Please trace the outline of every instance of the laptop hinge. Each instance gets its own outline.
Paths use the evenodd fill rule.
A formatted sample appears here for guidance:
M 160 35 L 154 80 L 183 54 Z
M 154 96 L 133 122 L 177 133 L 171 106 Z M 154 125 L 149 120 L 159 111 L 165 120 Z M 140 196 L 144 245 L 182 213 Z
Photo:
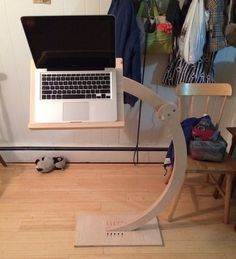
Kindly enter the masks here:
M 87 71 L 94 70 L 92 71 L 101 70 L 105 70 L 105 68 L 103 67 L 87 67 L 83 68 L 79 67 L 61 67 L 59 68 L 47 68 L 47 71 Z
M 115 67 L 115 59 L 108 56 L 106 57 L 97 57 L 95 54 L 93 58 L 88 56 L 86 57 L 79 57 L 75 55 L 67 56 L 68 57 L 62 56 L 49 56 L 48 54 L 48 56 L 41 59 L 41 65 L 43 65 L 38 67 L 48 68 L 46 69 L 49 71 L 69 71 L 74 70 L 72 71 L 85 70 L 103 70 L 107 67 Z

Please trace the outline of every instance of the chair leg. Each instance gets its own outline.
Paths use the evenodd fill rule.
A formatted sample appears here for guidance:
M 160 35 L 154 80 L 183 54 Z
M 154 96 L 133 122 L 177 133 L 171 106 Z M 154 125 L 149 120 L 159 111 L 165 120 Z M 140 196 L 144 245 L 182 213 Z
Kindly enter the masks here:
M 180 197 L 184 187 L 184 183 L 183 183 L 179 191 L 176 196 L 172 201 L 170 207 L 168 217 L 167 219 L 170 223 L 173 219 L 173 216 L 177 207 L 178 203 L 180 199 Z
M 225 224 L 229 224 L 230 216 L 230 206 L 231 196 L 232 182 L 232 178 L 233 178 L 231 174 L 227 174 L 226 177 L 226 185 L 224 201 L 224 222 Z
M 219 187 L 220 186 L 221 187 L 224 181 L 225 176 L 226 175 L 222 174 L 219 176 L 217 183 Z M 219 197 L 219 192 L 217 188 L 216 188 L 213 194 L 213 197 L 216 199 L 220 198 Z
M 233 198 L 234 192 L 236 185 L 236 177 L 234 176 L 233 175 L 232 184 L 231 197 L 232 198 Z
M 7 165 L 5 161 L 4 160 L 0 154 L 0 161 L 4 167 L 7 167 Z

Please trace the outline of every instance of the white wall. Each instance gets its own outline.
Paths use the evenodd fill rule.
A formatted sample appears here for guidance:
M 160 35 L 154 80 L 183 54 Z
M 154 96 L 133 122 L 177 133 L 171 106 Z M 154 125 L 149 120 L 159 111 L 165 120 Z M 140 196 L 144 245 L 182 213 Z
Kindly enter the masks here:
M 111 2 L 110 0 L 52 0 L 50 5 L 33 4 L 31 0 L 0 0 L 0 110 L 0 145 L 5 147 L 18 146 L 76 146 L 80 147 L 95 146 L 135 146 L 138 109 L 138 105 L 131 109 L 129 105 L 125 105 L 126 123 L 126 127 L 121 129 L 59 130 L 28 130 L 29 112 L 30 59 L 31 61 L 31 56 L 20 21 L 20 17 L 26 15 L 44 15 L 97 14 L 106 14 Z M 145 146 L 168 146 L 169 142 L 169 136 L 167 131 L 163 129 L 161 124 L 156 118 L 152 110 L 144 104 L 143 106 L 140 145 Z M 156 86 L 160 81 L 160 76 L 166 64 L 166 57 L 149 57 L 147 61 L 147 72 L 145 76 L 145 84 L 151 88 L 164 98 L 171 101 L 175 101 L 174 92 L 174 88 L 165 88 Z M 227 48 L 219 53 L 217 57 L 217 78 L 219 81 L 230 82 L 236 87 L 235 67 L 236 61 L 236 51 L 232 48 Z M 86 153 L 81 154 L 66 152 L 67 157 L 71 160 L 76 161 L 113 161 L 117 159 L 123 160 L 132 161 L 132 153 L 124 154 L 124 155 L 112 153 L 103 154 L 99 153 L 90 154 Z M 0 152 L 7 161 L 31 161 L 37 156 L 45 154 L 45 152 L 20 152 L 4 151 Z M 236 125 L 236 119 L 233 106 L 235 105 L 236 101 L 234 96 L 227 108 L 230 116 L 226 121 L 227 125 Z M 153 158 L 153 154 L 144 154 L 144 160 L 148 161 Z

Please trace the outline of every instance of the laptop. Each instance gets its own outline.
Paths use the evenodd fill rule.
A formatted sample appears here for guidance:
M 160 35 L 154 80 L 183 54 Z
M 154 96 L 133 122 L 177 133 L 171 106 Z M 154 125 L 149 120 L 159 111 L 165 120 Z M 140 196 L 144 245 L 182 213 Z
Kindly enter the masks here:
M 34 100 L 35 102 L 35 123 L 84 122 L 88 122 L 117 121 L 117 96 L 116 81 L 115 58 L 115 18 L 110 15 L 82 15 L 80 16 L 28 16 L 20 17 L 26 37 L 36 68 L 34 80 L 35 92 Z

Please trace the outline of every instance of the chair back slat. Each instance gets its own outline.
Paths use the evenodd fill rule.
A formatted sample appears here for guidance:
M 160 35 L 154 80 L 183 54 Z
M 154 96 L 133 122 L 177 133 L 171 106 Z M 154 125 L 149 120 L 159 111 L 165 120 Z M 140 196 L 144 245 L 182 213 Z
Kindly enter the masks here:
M 182 111 L 181 98 L 179 95 L 177 98 L 177 104 L 179 111 L 179 121 L 183 120 L 181 119 L 182 117 Z
M 210 96 L 207 96 L 206 99 L 204 113 L 207 114 L 208 114 L 209 110 L 209 108 Z
M 219 113 L 217 117 L 216 124 L 217 127 L 219 127 L 220 121 L 222 117 L 226 101 L 227 97 L 225 96 L 222 101 L 219 111 Z
M 194 102 L 195 98 L 194 100 L 194 96 L 191 96 L 190 99 L 190 107 L 189 111 L 188 116 L 191 117 L 193 116 Z

